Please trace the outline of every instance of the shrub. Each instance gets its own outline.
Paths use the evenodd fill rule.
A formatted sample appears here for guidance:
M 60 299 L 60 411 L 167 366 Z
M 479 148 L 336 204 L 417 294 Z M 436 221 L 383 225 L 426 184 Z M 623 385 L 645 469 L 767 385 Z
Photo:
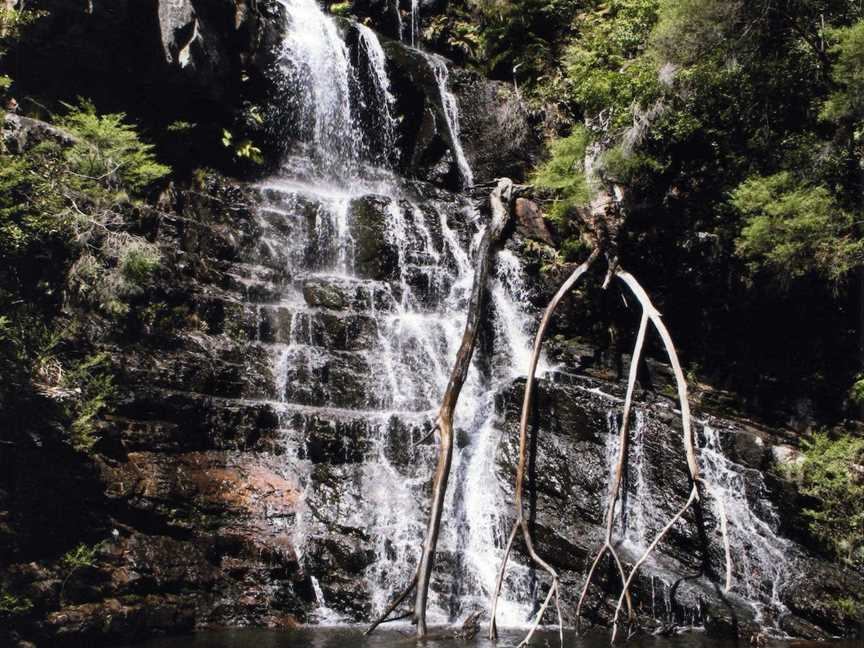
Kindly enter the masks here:
M 80 99 L 78 106 L 68 106 L 69 112 L 58 120 L 58 125 L 74 134 L 80 140 L 64 153 L 73 176 L 82 182 L 77 183 L 85 186 L 92 183 L 111 189 L 137 194 L 170 172 L 170 168 L 157 162 L 153 153 L 153 146 L 142 142 L 135 127 L 127 123 L 125 113 L 98 115 L 93 104 Z
M 577 206 L 588 204 L 590 197 L 589 187 L 584 170 L 585 154 L 589 136 L 585 128 L 577 127 L 570 136 L 554 141 L 551 145 L 551 158 L 537 169 L 532 179 L 533 183 L 539 188 L 553 191 L 557 199 L 549 213 L 552 218 L 560 221 L 566 219 Z
M 837 281 L 864 260 L 864 243 L 853 235 L 854 216 L 842 209 L 827 188 L 822 186 L 798 183 L 789 171 L 766 177 L 759 176 L 750 178 L 732 192 L 732 205 L 743 215 L 745 224 L 736 243 L 736 253 L 748 261 L 752 271 L 767 269 L 783 282 L 810 273 L 816 273 Z
M 5 590 L 0 590 L 0 618 L 17 616 L 28 613 L 33 608 L 33 604 L 29 599 L 17 596 Z
M 63 386 L 80 396 L 69 406 L 69 414 L 71 421 L 69 437 L 71 445 L 77 450 L 83 452 L 89 452 L 98 440 L 96 432 L 95 420 L 110 404 L 116 393 L 108 353 L 101 352 L 88 357 L 74 365 L 64 374 Z
M 832 437 L 823 432 L 816 434 L 804 443 L 801 463 L 789 467 L 790 475 L 798 480 L 801 492 L 817 499 L 820 503 L 817 508 L 806 509 L 802 512 L 810 521 L 809 526 L 812 533 L 832 548 L 838 557 L 849 563 L 864 567 L 864 438 L 849 436 Z
M 836 58 L 832 71 L 832 78 L 839 89 L 832 93 L 824 105 L 822 112 L 823 119 L 835 120 L 864 117 L 864 19 L 848 27 L 830 30 L 828 35 L 834 42 L 831 52 Z
M 90 567 L 95 564 L 98 545 L 91 547 L 81 543 L 61 557 L 60 562 L 61 566 L 71 572 L 79 568 Z

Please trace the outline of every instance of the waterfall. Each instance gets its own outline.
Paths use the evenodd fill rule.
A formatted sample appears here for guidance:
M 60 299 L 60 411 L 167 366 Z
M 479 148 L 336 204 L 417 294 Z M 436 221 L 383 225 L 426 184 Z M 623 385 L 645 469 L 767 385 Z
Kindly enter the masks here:
M 419 0 L 411 0 L 411 22 L 410 27 L 411 31 L 410 38 L 411 47 L 416 47 L 416 40 L 419 29 Z
M 380 133 L 380 140 L 376 160 L 383 164 L 393 164 L 398 156 L 397 141 L 397 125 L 394 115 L 395 99 L 391 91 L 390 82 L 386 70 L 386 57 L 382 46 L 375 33 L 369 28 L 361 24 L 356 25 L 359 36 L 360 51 L 365 55 L 368 66 L 368 75 L 370 79 L 373 93 L 371 127 L 374 132 Z
M 761 472 L 739 465 L 727 458 L 723 450 L 720 428 L 706 423 L 702 428 L 701 469 L 709 486 L 711 497 L 724 503 L 729 520 L 728 528 L 731 545 L 734 549 L 734 590 L 755 604 L 758 620 L 769 625 L 778 616 L 789 612 L 779 597 L 790 576 L 790 562 L 794 561 L 797 551 L 792 543 L 778 535 L 779 515 L 768 499 L 768 489 Z
M 747 601 L 753 608 L 757 621 L 771 627 L 788 611 L 779 597 L 790 576 L 790 565 L 794 563 L 798 551 L 792 543 L 778 535 L 779 517 L 768 496 L 768 489 L 762 472 L 731 461 L 723 450 L 721 427 L 703 420 L 698 426 L 700 470 L 707 486 L 706 503 L 715 507 L 722 499 L 728 518 L 729 537 L 733 556 L 733 574 L 732 593 Z M 648 437 L 653 433 L 647 411 L 636 407 L 630 429 L 626 482 L 623 486 L 616 523 L 616 538 L 623 538 L 622 546 L 632 555 L 640 555 L 648 546 L 658 531 L 668 520 L 668 514 L 661 509 L 665 495 L 645 471 L 663 465 L 663 460 L 648 455 L 660 449 L 649 450 Z M 651 577 L 653 615 L 666 623 L 672 621 L 673 610 L 669 592 L 676 577 L 655 557 Z M 608 433 L 606 444 L 606 460 L 610 475 L 616 466 L 619 450 L 620 402 L 607 413 Z M 718 563 L 716 571 L 723 576 L 718 538 L 714 538 L 718 550 L 712 560 Z M 662 607 L 655 602 L 654 590 L 659 584 L 664 598 Z M 719 513 L 708 525 L 715 531 L 719 524 Z M 729 428 L 728 434 L 736 434 L 735 430 Z
M 291 106 L 297 129 L 305 134 L 310 147 L 308 153 L 320 173 L 335 176 L 344 171 L 360 159 L 362 136 L 352 112 L 350 99 L 353 70 L 350 62 L 348 49 L 333 21 L 325 16 L 315 0 L 279 0 L 286 12 L 287 21 L 280 59 L 280 65 L 286 84 L 290 88 Z
M 280 297 L 261 317 L 282 332 L 267 343 L 273 362 L 274 383 L 284 440 L 284 460 L 306 485 L 292 540 L 313 581 L 320 624 L 351 618 L 332 568 L 316 562 L 336 529 L 351 529 L 355 535 L 337 538 L 342 544 L 360 543 L 359 555 L 373 555 L 365 568 L 365 594 L 373 611 L 382 609 L 415 569 L 426 522 L 427 491 L 435 459 L 434 444 L 417 445 L 436 415 L 463 332 L 474 271 L 473 255 L 484 230 L 474 204 L 464 196 L 432 191 L 380 171 L 395 160 L 396 120 L 384 52 L 374 31 L 356 24 L 357 46 L 353 55 L 335 24 L 312 0 L 280 0 L 286 12 L 286 34 L 278 67 L 294 134 L 303 142 L 302 150 L 290 152 L 279 173 L 260 184 L 261 254 L 283 265 L 289 279 L 275 289 Z M 502 424 L 494 415 L 494 393 L 527 367 L 532 319 L 527 316 L 521 263 L 514 254 L 501 251 L 491 292 L 494 346 L 489 363 L 476 361 L 463 388 L 455 423 L 465 441 L 456 449 L 438 555 L 452 559 L 456 573 L 450 588 L 432 588 L 429 615 L 431 623 L 451 621 L 471 605 L 485 605 L 494 583 L 496 565 L 501 557 L 500 521 L 511 513 L 482 484 L 491 483 Z M 460 141 L 458 106 L 448 86 L 448 70 L 442 58 L 427 56 L 441 95 L 446 132 L 464 186 L 474 181 Z M 523 624 L 529 616 L 531 596 L 527 586 L 503 602 L 502 625 Z M 416 10 L 412 14 L 412 39 L 416 24 Z
M 273 383 L 283 436 L 285 469 L 298 476 L 305 488 L 294 529 L 293 545 L 313 580 L 319 623 L 365 618 L 384 607 L 415 570 L 426 525 L 428 490 L 435 459 L 434 443 L 421 444 L 437 412 L 462 335 L 474 271 L 472 259 L 483 232 L 482 220 L 470 199 L 401 180 L 386 168 L 395 160 L 396 120 L 384 52 L 374 31 L 358 25 L 345 30 L 357 36 L 353 55 L 333 21 L 311 0 L 281 0 L 286 12 L 286 34 L 279 69 L 286 92 L 286 111 L 303 146 L 287 156 L 280 172 L 260 185 L 261 256 L 284 269 L 285 281 L 265 288 L 279 297 L 256 312 L 257 328 L 271 333 L 259 339 L 273 358 Z M 461 395 L 455 422 L 457 439 L 438 552 L 440 569 L 430 593 L 429 622 L 451 622 L 473 609 L 485 607 L 495 583 L 512 510 L 501 492 L 496 457 L 506 425 L 495 398 L 528 368 L 533 321 L 520 258 L 506 249 L 498 253 L 490 293 L 491 343 L 478 352 Z M 787 547 L 777 535 L 762 476 L 732 462 L 723 454 L 719 429 L 706 424 L 701 428 L 702 471 L 714 490 L 708 495 L 725 499 L 736 557 L 736 593 L 753 602 L 759 616 L 783 613 L 779 595 L 788 574 Z M 657 424 L 646 407 L 634 409 L 626 488 L 621 501 L 622 549 L 638 555 L 665 521 L 663 494 L 656 490 L 655 459 L 651 455 Z M 438 84 L 446 132 L 463 186 L 473 185 L 472 173 L 461 144 L 458 107 L 443 58 L 425 55 Z M 498 611 L 501 626 L 523 625 L 530 617 L 537 583 L 534 569 L 514 563 Z M 648 566 L 651 590 L 662 588 L 654 607 L 673 613 L 670 570 L 662 558 Z M 620 402 L 608 417 L 607 464 L 615 465 Z M 608 409 L 610 397 L 595 387 L 590 389 L 593 405 Z M 341 554 L 363 574 L 340 575 Z
M 438 86 L 441 100 L 445 113 L 446 124 L 448 132 L 463 188 L 469 187 L 474 184 L 473 173 L 468 162 L 461 144 L 458 106 L 456 98 L 448 88 L 449 78 L 449 71 L 445 62 L 441 57 L 434 55 L 428 55 L 427 59 L 434 73 Z

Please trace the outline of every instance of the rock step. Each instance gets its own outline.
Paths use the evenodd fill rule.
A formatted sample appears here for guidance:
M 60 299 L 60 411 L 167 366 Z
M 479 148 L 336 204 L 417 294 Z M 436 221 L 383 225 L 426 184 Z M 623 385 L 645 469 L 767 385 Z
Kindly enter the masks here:
M 402 353 L 398 361 L 379 352 L 336 351 L 314 347 L 295 345 L 286 348 L 278 373 L 284 372 L 286 403 L 319 406 L 332 406 L 349 409 L 390 409 L 396 404 L 404 409 L 424 410 L 434 406 L 434 398 L 440 390 L 432 375 L 411 362 L 412 349 Z
M 264 348 L 235 342 L 229 339 L 201 334 L 183 336 L 180 348 L 152 351 L 139 349 L 134 352 L 112 352 L 112 360 L 122 381 L 127 384 L 140 384 L 173 389 L 226 398 L 255 398 L 275 396 L 272 358 Z
M 276 431 L 279 426 L 278 402 L 263 400 L 223 398 L 181 390 L 138 385 L 131 391 L 121 390 L 111 428 L 111 437 L 129 443 L 133 449 L 140 440 L 139 430 L 160 430 L 162 450 L 183 451 L 211 449 L 226 450 L 258 448 L 267 449 L 278 447 Z
M 467 249 L 470 240 L 464 221 L 453 219 L 456 230 L 443 221 L 435 209 L 423 209 L 406 201 L 378 195 L 349 196 L 339 195 L 332 197 L 322 194 L 314 195 L 265 187 L 262 191 L 264 202 L 257 215 L 267 241 L 260 248 L 268 257 L 268 264 L 275 259 L 285 259 L 295 266 L 310 268 L 334 267 L 338 263 L 346 264 L 359 276 L 378 279 L 393 278 L 398 275 L 398 266 L 410 263 L 419 266 L 456 266 L 449 241 L 456 239 L 461 249 Z

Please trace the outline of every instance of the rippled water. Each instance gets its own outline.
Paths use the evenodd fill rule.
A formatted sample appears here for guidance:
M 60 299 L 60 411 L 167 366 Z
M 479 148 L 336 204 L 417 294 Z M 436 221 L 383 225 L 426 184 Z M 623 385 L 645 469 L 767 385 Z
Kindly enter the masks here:
M 189 646 L 206 646 L 210 648 L 392 648 L 417 646 L 431 648 L 516 648 L 525 636 L 523 631 L 503 631 L 498 641 L 493 643 L 481 635 L 471 640 L 452 638 L 452 629 L 443 630 L 441 635 L 418 642 L 409 629 L 380 631 L 369 637 L 364 637 L 359 629 L 320 628 L 292 630 L 241 630 L 199 633 L 195 635 L 160 639 L 142 644 L 146 648 L 179 648 Z M 709 638 L 698 632 L 688 632 L 677 636 L 667 637 L 642 636 L 616 645 L 628 648 L 729 648 L 733 646 L 749 647 L 749 642 Z M 819 642 L 794 641 L 790 642 L 769 641 L 765 648 L 864 648 L 864 640 Z M 565 648 L 609 648 L 609 636 L 605 632 L 579 637 L 569 630 L 565 635 Z M 537 632 L 531 645 L 543 648 L 556 648 L 560 645 L 557 632 Z

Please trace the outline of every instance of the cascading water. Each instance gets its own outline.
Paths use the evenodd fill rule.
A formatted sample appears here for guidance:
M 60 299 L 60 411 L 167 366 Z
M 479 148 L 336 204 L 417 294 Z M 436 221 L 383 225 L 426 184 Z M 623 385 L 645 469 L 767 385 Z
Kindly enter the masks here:
M 733 462 L 724 454 L 720 429 L 707 421 L 697 425 L 700 453 L 700 470 L 707 486 L 706 501 L 708 505 L 725 507 L 733 559 L 732 593 L 749 603 L 756 614 L 756 620 L 771 628 L 787 610 L 779 595 L 790 576 L 790 564 L 795 560 L 796 550 L 792 543 L 778 535 L 779 517 L 768 497 L 768 488 L 761 472 Z M 668 512 L 659 509 L 658 503 L 663 502 L 664 494 L 645 472 L 647 464 L 662 465 L 662 460 L 649 456 L 647 436 L 651 433 L 646 411 L 638 407 L 634 412 L 630 429 L 626 478 L 616 518 L 616 536 L 623 539 L 621 545 L 632 556 L 641 555 L 668 519 Z M 672 586 L 679 574 L 669 574 L 663 565 L 655 563 L 651 582 L 653 615 L 665 623 L 672 622 L 673 608 L 669 597 Z M 608 412 L 607 462 L 610 472 L 614 470 L 619 451 L 620 402 Z M 662 592 L 663 602 L 655 601 L 658 586 Z M 720 515 L 716 512 L 712 527 L 719 525 Z M 675 457 L 667 457 L 665 461 L 673 461 Z
M 410 42 L 412 47 L 416 47 L 416 40 L 419 29 L 419 0 L 411 0 L 411 27 Z
M 340 528 L 357 529 L 374 555 L 365 571 L 371 608 L 381 610 L 415 567 L 426 522 L 425 507 L 435 447 L 415 445 L 435 417 L 462 334 L 473 276 L 472 254 L 483 232 L 476 209 L 469 199 L 437 190 L 424 192 L 418 184 L 406 182 L 381 169 L 395 159 L 396 130 L 384 52 L 374 32 L 359 24 L 354 55 L 333 22 L 310 0 L 280 0 L 286 12 L 286 35 L 279 68 L 295 136 L 301 149 L 288 157 L 281 173 L 260 185 L 264 201 L 260 214 L 265 253 L 283 260 L 291 280 L 282 290 L 281 303 L 269 307 L 268 320 L 283 318 L 284 338 L 270 344 L 288 463 L 306 479 L 306 493 L 294 540 L 299 552 L 313 552 L 328 532 L 320 520 L 332 509 Z M 522 272 L 516 255 L 500 253 L 491 298 L 495 337 L 490 374 L 473 368 L 461 396 L 455 424 L 471 442 L 458 448 L 439 551 L 458 560 L 459 590 L 432 592 L 430 621 L 447 621 L 468 605 L 484 603 L 494 586 L 498 519 L 510 513 L 491 501 L 477 482 L 490 476 L 501 427 L 493 415 L 495 389 L 528 366 L 530 318 L 524 316 Z M 326 429 L 353 433 L 363 455 L 339 468 L 340 490 L 320 480 L 310 439 Z M 448 72 L 443 58 L 426 56 L 438 82 L 445 132 L 464 186 L 473 183 L 471 170 L 460 143 L 457 101 L 447 88 Z M 319 623 L 335 621 L 324 575 L 313 573 Z M 524 623 L 530 611 L 527 593 L 519 592 L 522 602 L 505 604 L 503 624 Z M 410 464 L 399 457 L 410 452 Z M 311 173 L 303 158 L 313 161 Z
M 365 601 L 378 612 L 414 572 L 426 523 L 427 491 L 434 461 L 434 446 L 420 443 L 436 414 L 462 333 L 473 276 L 472 254 L 483 232 L 478 212 L 469 199 L 399 178 L 386 168 L 395 160 L 396 120 L 383 49 L 373 31 L 359 25 L 353 54 L 336 26 L 312 0 L 280 0 L 286 12 L 286 34 L 280 66 L 294 145 L 280 173 L 261 185 L 262 254 L 283 264 L 289 280 L 275 287 L 281 300 L 262 308 L 262 318 L 275 333 L 268 340 L 285 439 L 285 464 L 305 481 L 305 493 L 294 531 L 294 543 L 314 580 L 319 623 L 362 617 L 353 599 L 340 591 L 337 556 L 347 552 L 365 566 Z M 494 397 L 527 369 L 532 325 L 519 258 L 506 250 L 499 253 L 491 294 L 492 342 L 470 373 L 456 412 L 457 442 L 439 546 L 439 559 L 446 567 L 431 591 L 429 619 L 431 623 L 451 621 L 468 611 L 485 607 L 494 584 L 512 511 L 497 490 L 496 454 L 505 428 Z M 716 432 L 707 426 L 703 432 L 703 471 L 718 493 L 725 495 L 736 553 L 750 552 L 754 560 L 736 567 L 741 595 L 776 609 L 777 590 L 765 589 L 768 582 L 783 582 L 785 562 L 764 511 L 755 512 L 738 480 L 746 470 L 724 458 Z M 652 507 L 651 485 L 644 451 L 649 433 L 649 415 L 639 407 L 634 413 L 627 493 L 622 499 L 625 545 L 637 553 L 664 522 L 662 513 Z M 457 101 L 448 88 L 449 73 L 443 58 L 424 55 L 436 77 L 445 133 L 464 187 L 474 184 L 471 169 L 461 145 Z M 530 617 L 537 582 L 532 569 L 516 564 L 510 568 L 498 620 L 501 626 L 523 625 Z M 617 415 L 610 415 L 609 462 L 616 456 Z M 665 582 L 662 566 L 655 566 L 649 587 Z M 663 585 L 664 608 L 671 609 L 669 586 Z M 341 529 L 336 554 L 329 533 Z M 591 397 L 606 402 L 610 397 L 593 388 Z
M 461 138 L 458 107 L 456 98 L 448 88 L 449 72 L 445 60 L 435 55 L 427 55 L 427 59 L 434 72 L 438 85 L 441 101 L 444 108 L 447 128 L 454 156 L 455 156 L 463 188 L 473 185 L 473 174 L 461 144 Z
M 770 625 L 788 611 L 780 596 L 790 577 L 790 564 L 794 561 L 797 551 L 791 542 L 778 536 L 779 516 L 768 500 L 767 487 L 761 472 L 734 463 L 727 458 L 722 447 L 721 430 L 707 423 L 702 428 L 703 446 L 701 456 L 701 466 L 710 488 L 712 498 L 724 505 L 730 522 L 728 526 L 731 546 L 735 548 L 735 589 L 755 605 L 759 621 Z
M 362 137 L 352 113 L 350 100 L 353 69 L 350 62 L 349 52 L 335 24 L 322 13 L 315 0 L 280 0 L 286 12 L 287 22 L 280 60 L 280 64 L 291 102 L 289 109 L 294 115 L 294 126 L 309 145 L 307 155 L 311 156 L 320 174 L 334 177 L 359 160 Z

